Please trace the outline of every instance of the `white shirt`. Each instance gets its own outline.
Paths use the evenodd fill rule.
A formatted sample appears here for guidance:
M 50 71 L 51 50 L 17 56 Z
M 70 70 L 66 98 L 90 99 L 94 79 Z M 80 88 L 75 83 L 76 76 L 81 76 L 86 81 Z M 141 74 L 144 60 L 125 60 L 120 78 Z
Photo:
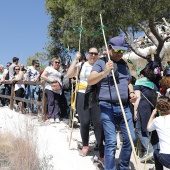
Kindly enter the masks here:
M 28 77 L 28 81 L 34 81 L 34 79 L 38 76 L 39 72 L 40 71 L 36 70 L 33 66 L 30 66 L 27 71 Z
M 168 116 L 160 116 L 155 118 L 152 122 L 148 129 L 148 131 L 151 131 L 156 130 L 158 134 L 160 146 L 160 153 L 166 154 L 170 154 L 170 115 L 166 115 Z
M 166 92 L 165 96 L 168 97 L 169 97 L 170 89 L 169 87 L 166 91 Z
M 51 66 L 47 66 L 49 67 L 46 67 L 44 71 L 45 71 L 49 74 L 47 74 L 48 79 L 53 79 L 57 80 L 60 84 L 61 85 L 62 85 L 61 78 L 61 73 L 52 67 Z M 51 90 L 52 91 L 51 85 L 47 82 L 45 84 L 45 89 Z M 60 89 L 58 93 L 61 93 L 61 91 Z
M 83 63 L 79 63 L 79 67 L 81 70 L 79 77 L 80 78 L 79 82 L 84 84 L 87 85 L 87 83 L 88 85 L 87 80 L 91 72 L 93 66 L 91 65 L 87 62 L 85 62 L 82 67 L 82 70 L 81 68 L 81 64 Z M 78 90 L 78 92 L 85 93 L 85 90 Z
M 23 84 L 15 84 L 14 92 L 15 91 L 16 91 L 21 88 L 25 89 L 25 85 Z M 18 74 L 13 77 L 18 78 L 19 74 Z M 25 77 L 22 77 L 22 81 L 24 78 Z

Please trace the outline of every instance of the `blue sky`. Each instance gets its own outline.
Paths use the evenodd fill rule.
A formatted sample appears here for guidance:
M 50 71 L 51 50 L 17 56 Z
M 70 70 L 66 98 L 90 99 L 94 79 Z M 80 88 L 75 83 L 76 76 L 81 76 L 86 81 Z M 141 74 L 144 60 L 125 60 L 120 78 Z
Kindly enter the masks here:
M 44 52 L 43 47 L 45 47 L 45 43 L 47 43 L 49 39 L 47 37 L 48 32 L 47 28 L 50 21 L 50 17 L 46 13 L 45 4 L 45 0 L 0 0 L 0 63 L 4 65 L 5 66 L 8 61 L 12 61 L 12 57 L 16 56 L 20 58 L 20 63 L 22 63 L 26 66 L 26 61 L 29 56 L 33 56 L 36 52 Z

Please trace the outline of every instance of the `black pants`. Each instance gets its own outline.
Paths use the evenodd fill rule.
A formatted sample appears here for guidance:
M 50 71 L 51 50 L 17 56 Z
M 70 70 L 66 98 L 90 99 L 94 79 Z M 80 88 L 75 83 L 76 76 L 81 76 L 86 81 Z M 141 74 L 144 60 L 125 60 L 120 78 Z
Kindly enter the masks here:
M 24 98 L 24 89 L 23 88 L 19 88 L 19 89 L 15 91 L 15 96 L 18 97 Z M 16 100 L 17 105 L 20 101 Z
M 163 166 L 168 167 L 166 168 L 170 168 L 170 154 L 163 154 L 159 153 L 159 150 L 155 150 L 154 152 L 155 166 L 156 170 L 163 170 Z
M 98 142 L 100 158 L 104 156 L 104 144 L 103 146 L 104 136 L 102 124 L 100 117 L 100 109 L 98 105 L 96 105 L 91 108 L 87 110 L 84 110 L 84 93 L 79 93 L 78 91 L 77 95 L 76 110 L 77 110 L 80 122 L 80 130 L 82 141 L 83 146 L 88 146 L 89 140 L 89 129 L 90 121 L 91 119 L 94 127 L 94 131 L 97 142 Z

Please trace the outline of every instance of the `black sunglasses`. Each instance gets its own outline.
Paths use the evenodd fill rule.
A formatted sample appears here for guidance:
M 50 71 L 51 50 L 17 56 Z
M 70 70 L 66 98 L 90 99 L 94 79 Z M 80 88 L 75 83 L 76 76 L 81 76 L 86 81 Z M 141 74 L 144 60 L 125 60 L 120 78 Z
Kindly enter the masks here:
M 21 70 L 19 69 L 14 69 L 17 70 Z
M 55 61 L 56 64 L 60 64 L 60 62 Z
M 93 56 L 93 55 L 97 56 L 99 54 L 94 52 L 89 52 L 89 55 Z

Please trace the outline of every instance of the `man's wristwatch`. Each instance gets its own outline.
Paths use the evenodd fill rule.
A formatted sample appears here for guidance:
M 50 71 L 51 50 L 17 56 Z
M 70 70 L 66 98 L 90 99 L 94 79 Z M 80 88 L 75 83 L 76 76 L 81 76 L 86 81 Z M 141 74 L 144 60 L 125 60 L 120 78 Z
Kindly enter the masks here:
M 135 94 L 135 92 L 133 91 L 128 94 L 130 95 L 131 93 Z

